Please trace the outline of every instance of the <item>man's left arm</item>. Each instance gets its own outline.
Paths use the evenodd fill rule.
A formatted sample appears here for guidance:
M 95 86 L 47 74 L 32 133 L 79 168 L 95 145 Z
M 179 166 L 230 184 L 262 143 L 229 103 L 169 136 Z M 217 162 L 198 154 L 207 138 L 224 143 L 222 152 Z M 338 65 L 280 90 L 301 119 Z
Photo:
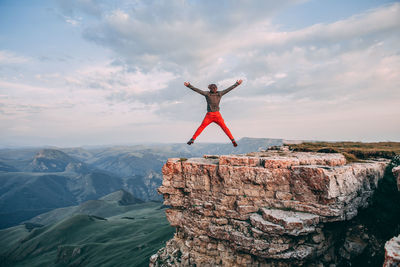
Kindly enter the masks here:
M 221 95 L 223 95 L 227 93 L 235 88 L 242 83 L 242 80 L 237 80 L 236 83 L 224 90 L 220 91 Z

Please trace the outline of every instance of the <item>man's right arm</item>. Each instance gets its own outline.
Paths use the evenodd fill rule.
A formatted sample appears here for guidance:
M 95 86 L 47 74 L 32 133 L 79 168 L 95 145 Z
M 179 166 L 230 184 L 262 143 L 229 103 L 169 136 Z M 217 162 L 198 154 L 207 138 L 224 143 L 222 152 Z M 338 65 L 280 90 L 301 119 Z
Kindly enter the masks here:
M 207 92 L 199 89 L 193 86 L 189 83 L 186 84 L 185 82 L 185 86 L 186 86 L 192 90 L 202 95 L 206 95 Z

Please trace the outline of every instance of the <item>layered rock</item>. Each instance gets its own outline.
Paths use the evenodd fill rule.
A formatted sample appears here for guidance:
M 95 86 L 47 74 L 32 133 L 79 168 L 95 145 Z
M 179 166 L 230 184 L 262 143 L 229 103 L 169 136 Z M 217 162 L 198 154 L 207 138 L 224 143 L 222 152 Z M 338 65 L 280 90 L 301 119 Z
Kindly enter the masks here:
M 383 266 L 386 267 L 395 267 L 400 266 L 400 235 L 396 237 L 394 237 L 385 243 L 385 260 Z M 394 176 L 397 182 L 397 187 L 400 192 L 400 166 L 397 166 L 392 169 L 393 176 Z
M 386 241 L 385 248 L 385 261 L 383 265 L 385 267 L 396 267 L 400 266 L 400 235 L 396 237 L 394 237 L 387 242 Z
M 383 174 L 387 164 L 386 160 L 346 164 L 346 158 L 341 154 L 277 151 L 251 153 L 246 155 L 214 156 L 204 156 L 204 158 L 182 159 L 169 159 L 163 168 L 163 184 L 158 190 L 164 197 L 164 204 L 172 207 L 165 212 L 171 224 L 177 228 L 175 236 L 156 254 L 152 256 L 150 266 L 292 266 L 307 263 L 334 263 L 338 261 L 334 249 L 338 234 L 332 224 L 352 218 L 357 215 L 357 209 L 368 206 L 368 201 Z

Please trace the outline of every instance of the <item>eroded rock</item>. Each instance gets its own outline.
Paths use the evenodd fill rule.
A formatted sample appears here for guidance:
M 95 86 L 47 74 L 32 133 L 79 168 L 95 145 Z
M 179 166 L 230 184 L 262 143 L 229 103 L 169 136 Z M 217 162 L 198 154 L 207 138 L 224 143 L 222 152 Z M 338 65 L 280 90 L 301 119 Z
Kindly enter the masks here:
M 164 181 L 158 192 L 164 195 L 164 204 L 172 206 L 166 213 L 171 225 L 177 227 L 176 235 L 156 254 L 152 256 L 150 266 L 291 266 L 311 263 L 316 265 L 335 263 L 337 259 L 332 248 L 336 241 L 336 233 L 326 227 L 326 225 L 350 219 L 357 215 L 358 208 L 368 206 L 368 201 L 383 174 L 388 161 L 382 160 L 347 164 L 343 155 L 338 153 L 323 153 L 276 151 L 250 153 L 246 155 L 210 156 L 182 161 L 178 159 L 169 159 L 163 168 Z M 364 240 L 348 239 L 343 253 L 359 253 L 363 250 Z
M 386 267 L 396 267 L 400 266 L 400 235 L 396 237 L 394 237 L 387 242 L 386 241 L 385 248 L 385 260 L 383 266 Z

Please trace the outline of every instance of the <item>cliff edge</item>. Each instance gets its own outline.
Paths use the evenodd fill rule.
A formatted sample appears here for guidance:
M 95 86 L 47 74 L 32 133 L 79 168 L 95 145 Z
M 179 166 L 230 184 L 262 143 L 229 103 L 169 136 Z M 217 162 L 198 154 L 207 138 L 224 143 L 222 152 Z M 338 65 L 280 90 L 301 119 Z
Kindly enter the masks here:
M 384 267 L 393 267 L 400 266 L 400 235 L 398 236 L 393 238 L 386 242 L 385 247 L 385 260 L 383 266 Z M 400 192 L 400 166 L 399 166 L 392 168 L 392 171 L 397 183 L 397 187 Z
M 173 238 L 150 259 L 150 266 L 292 266 L 306 264 L 312 265 L 336 263 L 340 261 L 339 254 L 345 257 L 346 253 L 336 253 L 337 247 L 344 247 L 348 251 L 360 250 L 363 245 L 362 237 L 357 240 L 348 240 L 344 242 L 337 224 L 355 217 L 359 209 L 368 206 L 369 200 L 383 175 L 388 160 L 367 161 L 360 163 L 346 163 L 345 157 L 338 153 L 295 152 L 270 150 L 265 152 L 255 152 L 244 155 L 206 156 L 202 158 L 182 159 L 169 159 L 163 167 L 163 184 L 158 190 L 164 197 L 164 204 L 171 206 L 166 211 L 167 219 L 177 229 Z

